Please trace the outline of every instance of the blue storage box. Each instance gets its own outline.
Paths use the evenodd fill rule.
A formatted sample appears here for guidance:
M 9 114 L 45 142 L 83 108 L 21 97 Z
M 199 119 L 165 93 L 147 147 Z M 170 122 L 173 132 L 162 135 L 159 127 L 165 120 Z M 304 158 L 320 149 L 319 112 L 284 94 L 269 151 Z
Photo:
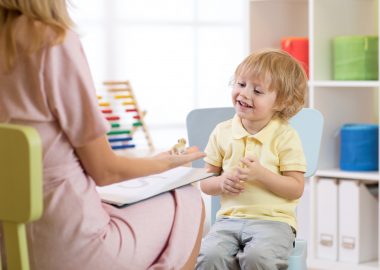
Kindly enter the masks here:
M 378 125 L 370 124 L 346 124 L 341 128 L 340 137 L 341 141 L 340 150 L 340 167 L 342 170 L 353 171 L 373 171 L 378 170 Z

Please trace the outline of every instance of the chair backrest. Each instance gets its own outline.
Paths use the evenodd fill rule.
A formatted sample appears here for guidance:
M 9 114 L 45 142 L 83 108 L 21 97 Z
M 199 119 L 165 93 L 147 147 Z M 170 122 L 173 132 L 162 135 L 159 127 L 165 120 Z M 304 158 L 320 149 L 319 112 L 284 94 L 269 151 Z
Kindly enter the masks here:
M 318 110 L 309 108 L 304 108 L 299 112 L 289 121 L 292 127 L 296 129 L 301 139 L 307 163 L 307 170 L 304 177 L 309 177 L 313 175 L 317 169 L 323 126 L 323 116 Z M 233 107 L 224 107 L 222 108 L 216 108 L 194 109 L 188 115 L 186 121 L 189 145 L 197 145 L 202 151 L 206 147 L 209 136 L 216 125 L 221 122 L 233 118 L 235 111 Z M 204 160 L 198 160 L 192 163 L 193 167 L 204 167 Z
M 34 128 L 25 126 L 6 124 L 0 124 L 0 221 L 3 227 L 3 233 L 7 266 L 8 270 L 18 269 L 19 270 L 29 269 L 29 260 L 25 224 L 31 221 L 38 219 L 42 214 L 43 209 L 42 198 L 42 150 L 40 137 L 38 133 Z

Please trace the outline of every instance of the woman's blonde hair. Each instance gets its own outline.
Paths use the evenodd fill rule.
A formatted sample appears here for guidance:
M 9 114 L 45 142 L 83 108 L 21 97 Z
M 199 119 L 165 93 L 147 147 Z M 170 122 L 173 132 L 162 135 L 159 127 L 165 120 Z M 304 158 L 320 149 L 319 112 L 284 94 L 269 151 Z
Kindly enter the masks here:
M 276 104 L 279 108 L 278 116 L 283 119 L 286 120 L 295 115 L 303 106 L 305 102 L 307 89 L 307 77 L 305 72 L 300 63 L 287 53 L 281 50 L 273 49 L 267 49 L 255 52 L 246 57 L 243 61 L 237 68 L 235 72 L 235 81 L 238 77 L 242 77 L 260 80 L 269 91 L 275 91 L 277 96 L 276 99 Z
M 14 29 L 16 20 L 23 15 L 30 21 L 28 31 L 33 31 L 33 39 L 25 48 L 28 53 L 34 52 L 46 45 L 58 44 L 64 40 L 67 29 L 71 28 L 73 24 L 68 12 L 66 0 L 0 0 L 0 59 L 3 59 L 3 63 L 5 70 L 11 69 L 14 64 L 15 58 L 17 54 Z M 52 39 L 48 40 L 46 35 L 49 29 L 53 30 L 54 36 Z

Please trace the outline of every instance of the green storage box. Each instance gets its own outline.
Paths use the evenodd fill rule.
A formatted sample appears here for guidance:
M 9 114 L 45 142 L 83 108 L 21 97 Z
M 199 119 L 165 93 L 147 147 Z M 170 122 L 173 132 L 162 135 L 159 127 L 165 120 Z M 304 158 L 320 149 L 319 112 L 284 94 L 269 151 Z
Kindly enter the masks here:
M 334 69 L 334 80 L 378 80 L 378 36 L 340 36 L 333 39 Z

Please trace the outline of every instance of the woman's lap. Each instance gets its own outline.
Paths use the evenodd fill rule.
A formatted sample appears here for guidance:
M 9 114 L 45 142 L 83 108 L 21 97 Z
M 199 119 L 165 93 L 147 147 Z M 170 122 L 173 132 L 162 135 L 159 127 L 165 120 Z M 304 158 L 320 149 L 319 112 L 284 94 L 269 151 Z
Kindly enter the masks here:
M 107 233 L 106 241 L 108 246 L 112 253 L 117 252 L 119 263 L 135 269 L 170 269 L 170 267 L 177 267 L 184 264 L 189 256 L 194 246 L 197 234 L 200 228 L 202 206 L 200 194 L 198 190 L 190 186 L 186 186 L 127 207 L 120 209 L 109 206 L 105 206 L 111 217 L 110 228 L 111 233 Z M 120 246 L 116 247 L 117 238 L 120 238 Z

